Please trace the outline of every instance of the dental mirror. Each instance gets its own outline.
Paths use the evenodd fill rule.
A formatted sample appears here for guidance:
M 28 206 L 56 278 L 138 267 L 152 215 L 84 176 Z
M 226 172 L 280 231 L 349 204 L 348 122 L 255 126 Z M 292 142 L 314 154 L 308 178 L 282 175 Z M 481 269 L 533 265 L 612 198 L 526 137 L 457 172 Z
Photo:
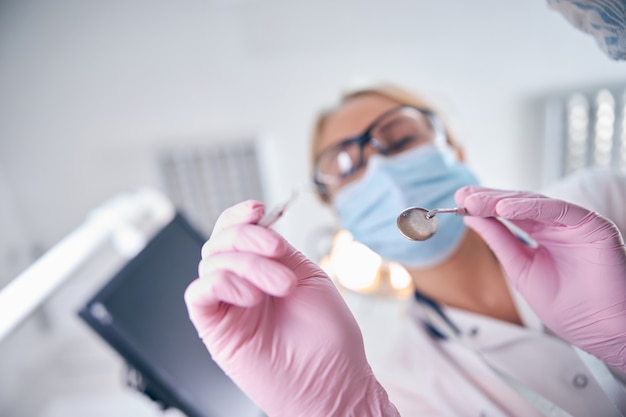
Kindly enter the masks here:
M 407 239 L 417 241 L 423 241 L 432 237 L 438 231 L 438 222 L 435 216 L 440 213 L 450 213 L 463 216 L 468 215 L 466 209 L 462 207 L 450 208 L 442 208 L 430 210 L 419 207 L 411 207 L 404 210 L 397 218 L 397 226 L 399 230 Z M 494 218 L 501 223 L 516 237 L 525 245 L 536 250 L 539 246 L 539 243 L 525 231 L 511 221 L 498 216 Z
M 400 232 L 408 239 L 416 241 L 423 241 L 432 237 L 438 231 L 438 222 L 435 216 L 439 213 L 453 213 L 459 215 L 466 215 L 465 209 L 461 207 L 444 209 L 436 209 L 430 210 L 419 207 L 411 207 L 404 210 L 397 218 L 397 226 Z

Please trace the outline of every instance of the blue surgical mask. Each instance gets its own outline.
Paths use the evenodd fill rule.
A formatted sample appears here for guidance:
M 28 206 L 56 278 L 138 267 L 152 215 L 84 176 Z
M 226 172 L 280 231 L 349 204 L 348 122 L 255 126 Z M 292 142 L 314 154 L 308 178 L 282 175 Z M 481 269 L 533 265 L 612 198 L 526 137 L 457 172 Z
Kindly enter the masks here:
M 440 263 L 450 257 L 458 246 L 465 232 L 464 222 L 461 216 L 453 215 L 438 215 L 439 229 L 431 239 L 421 242 L 411 241 L 402 236 L 396 225 L 397 216 L 405 209 L 412 206 L 417 206 L 429 209 L 455 207 L 454 195 L 457 189 L 467 185 L 478 185 L 477 177 L 463 164 L 459 161 L 449 147 L 444 148 L 431 144 L 411 149 L 400 154 L 389 157 L 378 155 L 371 156 L 363 176 L 339 190 L 333 198 L 333 204 L 338 213 L 342 227 L 352 233 L 354 239 L 364 244 L 387 260 L 396 261 L 408 267 L 426 268 Z

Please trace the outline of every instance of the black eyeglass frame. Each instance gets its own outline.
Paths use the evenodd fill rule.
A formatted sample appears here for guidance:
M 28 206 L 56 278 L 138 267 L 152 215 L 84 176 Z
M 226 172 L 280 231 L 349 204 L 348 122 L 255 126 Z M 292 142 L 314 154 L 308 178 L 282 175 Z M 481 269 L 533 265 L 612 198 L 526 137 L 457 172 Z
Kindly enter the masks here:
M 316 158 L 314 164 L 313 181 L 321 196 L 325 198 L 328 196 L 327 184 L 318 180 L 318 171 L 317 167 L 322 156 L 333 149 L 346 146 L 348 144 L 355 143 L 359 145 L 359 160 L 343 178 L 349 177 L 365 165 L 363 150 L 368 143 L 383 155 L 387 155 L 392 152 L 402 148 L 413 140 L 412 138 L 407 138 L 390 147 L 384 147 L 370 135 L 377 126 L 379 122 L 390 115 L 405 109 L 412 109 L 417 111 L 427 117 L 434 132 L 436 137 L 440 134 L 445 134 L 445 130 L 441 125 L 436 113 L 428 109 L 407 105 L 402 105 L 389 110 L 377 117 L 366 129 L 362 134 L 341 141 L 322 151 Z

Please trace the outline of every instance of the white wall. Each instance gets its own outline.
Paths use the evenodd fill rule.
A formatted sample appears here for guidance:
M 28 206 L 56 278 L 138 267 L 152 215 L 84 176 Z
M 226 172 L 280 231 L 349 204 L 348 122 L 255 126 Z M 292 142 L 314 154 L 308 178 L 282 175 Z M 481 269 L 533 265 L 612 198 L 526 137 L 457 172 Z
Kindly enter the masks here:
M 27 266 L 32 256 L 30 238 L 25 233 L 25 229 L 20 214 L 17 212 L 15 199 L 13 193 L 3 172 L 0 164 L 0 288 L 14 277 Z
M 611 62 L 595 45 L 593 39 L 571 27 L 562 16 L 548 9 L 545 1 L 448 0 L 444 1 L 408 0 L 203 0 L 128 0 L 106 1 L 64 0 L 0 0 L 0 170 L 5 184 L 0 189 L 1 213 L 12 213 L 13 219 L 0 221 L 0 246 L 7 253 L 19 246 L 49 247 L 80 224 L 87 212 L 111 196 L 139 186 L 160 186 L 153 159 L 161 149 L 240 135 L 266 136 L 265 150 L 270 203 L 287 196 L 294 185 L 308 180 L 308 137 L 314 112 L 331 102 L 345 85 L 356 80 L 391 80 L 409 86 L 432 98 L 452 121 L 471 164 L 487 185 L 514 188 L 538 188 L 541 180 L 541 133 L 532 104 L 545 93 L 578 86 L 626 82 L 626 63 Z M 332 216 L 310 196 L 303 198 L 277 227 L 310 256 L 319 256 L 318 230 L 332 223 Z

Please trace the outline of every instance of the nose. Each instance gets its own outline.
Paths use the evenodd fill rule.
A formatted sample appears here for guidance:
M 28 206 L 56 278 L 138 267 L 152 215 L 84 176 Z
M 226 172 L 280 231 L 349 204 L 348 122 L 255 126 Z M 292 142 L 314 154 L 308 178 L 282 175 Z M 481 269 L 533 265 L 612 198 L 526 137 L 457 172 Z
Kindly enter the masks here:
M 364 166 L 366 165 L 370 157 L 371 156 L 377 154 L 381 154 L 381 151 L 376 147 L 376 143 L 374 138 L 372 138 L 372 140 L 365 146 L 364 146 L 362 150 L 363 154 L 363 158 Z

